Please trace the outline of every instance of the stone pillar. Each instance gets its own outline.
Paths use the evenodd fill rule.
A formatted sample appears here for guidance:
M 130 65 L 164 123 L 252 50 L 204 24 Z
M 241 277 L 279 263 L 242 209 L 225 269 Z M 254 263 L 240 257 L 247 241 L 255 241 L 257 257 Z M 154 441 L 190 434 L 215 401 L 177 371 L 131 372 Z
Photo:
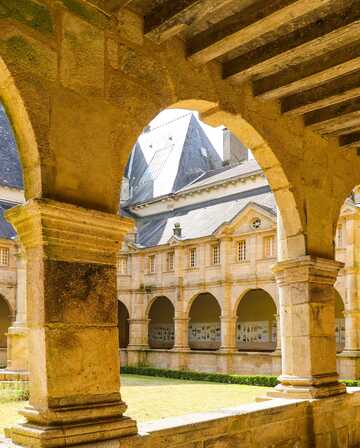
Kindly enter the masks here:
M 278 312 L 275 316 L 276 322 L 276 346 L 275 351 L 277 352 L 281 352 L 281 332 L 280 319 L 280 315 Z
M 140 366 L 146 364 L 146 350 L 150 348 L 148 342 L 149 338 L 149 334 L 148 336 L 150 319 L 140 318 L 134 318 L 129 318 L 129 344 L 127 348 L 128 358 L 128 365 L 136 366 Z
M 221 315 L 221 343 L 220 350 L 217 355 L 217 370 L 222 373 L 231 373 L 233 364 L 233 354 L 237 351 L 236 344 L 236 326 L 237 318 L 227 315 Z
M 42 447 L 64 446 L 117 438 L 137 432 L 136 422 L 122 415 L 127 407 L 121 398 L 120 389 L 116 280 L 116 254 L 124 236 L 133 227 L 129 220 L 113 215 L 53 201 L 36 199 L 7 211 L 7 217 L 14 226 L 26 251 L 27 263 L 27 288 L 30 382 L 30 403 L 21 413 L 27 420 L 10 430 L 14 444 Z
M 28 355 L 29 357 L 28 348 L 27 330 L 26 321 L 27 321 L 26 314 L 26 259 L 24 251 L 21 247 L 21 245 L 18 245 L 18 251 L 16 255 L 17 286 L 16 293 L 16 319 L 12 326 L 8 330 L 7 338 L 8 344 L 8 353 L 7 366 L 8 376 L 12 373 L 16 373 L 16 379 L 18 379 L 18 375 L 21 375 L 23 380 L 28 380 Z
M 284 396 L 290 398 L 319 398 L 339 394 L 345 392 L 345 386 L 339 383 L 336 368 L 335 308 L 334 290 L 333 286 L 342 263 L 326 259 L 305 256 L 297 259 L 279 262 L 273 269 L 276 277 L 279 293 L 281 324 L 282 374 L 279 378 L 281 382 L 269 396 Z
M 149 349 L 148 336 L 150 319 L 140 318 L 129 318 L 129 342 L 128 349 L 137 350 Z
M 223 351 L 235 351 L 237 347 L 236 346 L 236 326 L 237 318 L 230 316 L 221 316 L 221 345 L 220 349 Z
M 188 336 L 189 318 L 187 318 L 180 316 L 175 316 L 174 321 L 174 345 L 173 350 L 181 351 L 185 350 L 189 350 Z

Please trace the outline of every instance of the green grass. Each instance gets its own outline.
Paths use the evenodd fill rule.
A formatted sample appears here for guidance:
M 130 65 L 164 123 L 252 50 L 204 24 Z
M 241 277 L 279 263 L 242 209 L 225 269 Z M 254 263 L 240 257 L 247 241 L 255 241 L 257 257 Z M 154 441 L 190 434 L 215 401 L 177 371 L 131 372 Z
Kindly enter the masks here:
M 121 374 L 121 387 L 122 397 L 129 407 L 126 414 L 134 418 L 139 422 L 154 420 L 172 416 L 177 416 L 190 413 L 214 410 L 251 402 L 258 396 L 264 394 L 269 388 L 262 387 L 232 384 L 222 384 L 210 382 L 184 380 Z M 3 429 L 22 419 L 17 412 L 27 403 L 24 401 L 14 401 L 20 397 L 12 390 L 7 391 L 3 390 L 0 393 L 0 436 Z

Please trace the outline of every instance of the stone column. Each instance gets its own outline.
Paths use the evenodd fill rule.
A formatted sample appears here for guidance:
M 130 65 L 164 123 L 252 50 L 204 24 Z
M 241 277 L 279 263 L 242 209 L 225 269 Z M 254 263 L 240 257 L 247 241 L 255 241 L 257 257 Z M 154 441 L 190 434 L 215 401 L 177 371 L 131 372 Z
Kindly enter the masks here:
M 7 338 L 8 342 L 8 352 L 7 367 L 8 375 L 14 372 L 17 380 L 19 375 L 21 375 L 21 379 L 26 380 L 28 379 L 28 355 L 29 357 L 28 348 L 26 317 L 26 256 L 20 244 L 19 243 L 16 258 L 17 281 L 16 298 L 16 319 L 12 326 L 8 330 Z
M 174 346 L 172 350 L 171 359 L 171 368 L 175 370 L 183 370 L 187 368 L 188 352 L 190 352 L 188 337 L 188 333 L 189 323 L 190 319 L 185 317 L 182 313 L 176 313 L 174 320 Z
M 319 398 L 339 394 L 345 392 L 345 386 L 339 383 L 336 368 L 335 308 L 334 290 L 333 286 L 342 263 L 326 259 L 305 256 L 297 259 L 279 262 L 273 269 L 276 277 L 279 293 L 281 328 L 282 366 L 281 384 L 268 395 L 273 396 L 285 396 L 291 398 Z
M 150 319 L 140 318 L 129 318 L 129 343 L 128 348 L 131 348 L 133 350 L 138 350 L 145 349 L 149 348 L 148 339 L 148 335 Z
M 177 315 L 174 319 L 174 345 L 173 350 L 182 351 L 189 350 L 188 336 L 189 318 Z
M 127 407 L 121 398 L 120 388 L 116 280 L 116 254 L 123 237 L 133 227 L 129 220 L 113 215 L 53 201 L 36 199 L 7 211 L 7 217 L 14 226 L 26 251 L 27 263 L 27 292 L 30 377 L 30 403 L 21 413 L 27 420 L 11 429 L 11 436 L 14 443 L 19 445 L 45 447 L 64 446 L 117 438 L 137 432 L 136 422 L 122 415 Z
M 275 351 L 280 353 L 281 351 L 281 332 L 280 319 L 280 315 L 278 312 L 276 315 L 275 313 L 276 325 L 276 346 Z
M 236 326 L 237 318 L 230 316 L 221 316 L 221 345 L 220 349 L 223 351 L 234 351 L 237 349 L 236 344 Z

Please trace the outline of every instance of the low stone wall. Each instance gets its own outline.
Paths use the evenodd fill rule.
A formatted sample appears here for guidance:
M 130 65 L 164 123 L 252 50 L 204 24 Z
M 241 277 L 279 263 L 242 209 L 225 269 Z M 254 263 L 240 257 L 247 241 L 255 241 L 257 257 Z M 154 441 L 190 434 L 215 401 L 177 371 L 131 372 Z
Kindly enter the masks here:
M 233 448 L 237 447 L 246 448 L 258 447 L 265 448 L 308 448 L 312 447 L 321 448 L 350 448 L 360 446 L 360 392 L 354 392 L 327 399 L 309 401 L 305 400 L 291 400 L 277 399 L 260 403 L 255 403 L 234 408 L 201 414 L 196 414 L 175 418 L 164 419 L 159 421 L 139 425 L 139 435 L 122 439 L 119 446 L 123 448 Z
M 136 365 L 140 363 L 147 366 L 152 367 L 168 369 L 184 369 L 205 372 L 209 372 L 236 373 L 246 375 L 256 374 L 271 375 L 279 375 L 281 370 L 281 358 L 278 353 L 268 352 L 242 352 L 226 353 L 215 351 L 197 351 L 177 352 L 165 350 L 159 350 L 149 349 L 142 351 L 136 357 L 133 351 L 129 358 L 127 351 L 123 349 L 120 352 L 120 357 L 121 365 Z
M 278 376 L 281 372 L 281 355 L 277 352 L 239 352 L 225 353 L 217 351 L 204 351 L 194 350 L 182 352 L 178 352 L 169 350 L 159 350 L 151 349 L 143 350 L 139 353 L 133 352 L 129 357 L 126 349 L 120 349 L 121 365 L 145 365 L 151 367 L 170 369 L 184 369 L 205 372 L 210 372 L 233 373 L 243 375 L 269 375 Z M 337 369 L 341 379 L 360 379 L 360 358 L 358 354 L 346 353 L 341 353 L 337 355 Z

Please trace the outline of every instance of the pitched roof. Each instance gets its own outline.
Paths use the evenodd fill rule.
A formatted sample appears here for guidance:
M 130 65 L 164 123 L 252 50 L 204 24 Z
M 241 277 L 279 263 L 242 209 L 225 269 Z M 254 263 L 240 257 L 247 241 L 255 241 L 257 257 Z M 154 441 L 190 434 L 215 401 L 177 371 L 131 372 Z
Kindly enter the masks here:
M 3 185 L 22 189 L 23 187 L 22 169 L 20 164 L 18 151 L 14 135 L 9 121 L 3 106 L 0 104 L 0 185 Z
M 231 222 L 245 207 L 251 203 L 255 204 L 276 215 L 276 204 L 273 194 L 268 186 L 265 186 L 223 198 L 196 205 L 196 207 L 189 206 L 170 212 L 157 215 L 150 217 L 137 219 L 138 237 L 137 243 L 145 247 L 149 247 L 168 243 L 173 234 L 173 230 L 175 223 L 180 223 L 182 230 L 182 239 L 185 240 L 204 237 L 212 235 L 220 226 L 227 222 Z
M 240 163 L 240 164 L 234 167 L 229 167 L 218 170 L 210 171 L 183 188 L 178 191 L 183 192 L 190 190 L 194 188 L 198 189 L 198 188 L 217 183 L 221 183 L 234 178 L 234 179 L 243 175 L 250 175 L 255 172 L 261 171 L 261 168 L 255 159 L 250 159 Z
M 188 113 L 170 122 L 157 127 L 145 130 L 140 136 L 132 152 L 125 174 L 129 181 L 130 192 L 128 204 L 133 204 L 150 200 L 150 199 L 172 193 L 180 189 L 208 171 L 221 167 L 222 160 L 208 138 L 195 116 L 191 113 Z

